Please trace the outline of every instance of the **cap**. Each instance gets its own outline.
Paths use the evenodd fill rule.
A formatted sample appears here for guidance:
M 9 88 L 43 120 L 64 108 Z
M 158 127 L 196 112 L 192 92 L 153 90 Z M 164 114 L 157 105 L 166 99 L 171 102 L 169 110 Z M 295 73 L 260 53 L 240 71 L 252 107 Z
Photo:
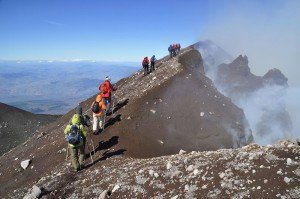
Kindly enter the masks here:
M 75 110 L 76 113 L 81 115 L 82 113 L 82 107 L 81 106 L 77 106 Z

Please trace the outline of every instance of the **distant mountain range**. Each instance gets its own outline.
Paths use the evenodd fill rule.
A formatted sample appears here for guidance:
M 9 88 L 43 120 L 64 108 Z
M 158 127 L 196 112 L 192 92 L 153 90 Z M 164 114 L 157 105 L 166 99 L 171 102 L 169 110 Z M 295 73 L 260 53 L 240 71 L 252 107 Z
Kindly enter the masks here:
M 98 92 L 98 86 L 108 74 L 111 77 L 113 82 L 115 82 L 124 77 L 129 75 L 137 70 L 138 63 L 129 63 L 105 62 L 83 61 L 73 61 L 69 62 L 65 61 L 0 61 L 0 101 L 34 113 L 53 114 L 64 114 L 81 101 Z

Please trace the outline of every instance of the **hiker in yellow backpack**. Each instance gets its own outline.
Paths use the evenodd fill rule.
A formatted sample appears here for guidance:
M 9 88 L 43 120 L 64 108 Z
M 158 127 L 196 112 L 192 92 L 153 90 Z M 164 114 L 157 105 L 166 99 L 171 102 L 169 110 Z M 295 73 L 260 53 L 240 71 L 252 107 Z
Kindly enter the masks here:
M 86 139 L 87 135 L 87 132 L 82 122 L 80 111 L 80 109 L 82 114 L 82 110 L 81 107 L 77 107 L 76 110 L 76 114 L 74 114 L 71 120 L 70 124 L 67 125 L 64 131 L 65 137 L 68 143 L 68 149 L 70 153 L 71 157 L 71 162 L 73 167 L 75 171 L 78 171 L 84 168 L 85 148 Z

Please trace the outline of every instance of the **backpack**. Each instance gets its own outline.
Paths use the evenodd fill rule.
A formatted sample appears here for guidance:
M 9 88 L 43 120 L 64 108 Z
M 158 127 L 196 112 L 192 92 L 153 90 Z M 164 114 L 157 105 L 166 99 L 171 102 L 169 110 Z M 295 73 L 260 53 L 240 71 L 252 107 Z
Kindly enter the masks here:
M 107 83 L 105 82 L 101 85 L 100 90 L 102 94 L 104 94 L 108 93 L 109 89 Z
M 144 59 L 142 63 L 143 66 L 145 66 L 149 64 L 149 61 L 146 59 Z
M 94 113 L 98 113 L 100 110 L 99 102 L 97 102 L 95 101 L 92 107 L 92 112 Z
M 82 138 L 80 134 L 80 130 L 78 125 L 72 124 L 70 128 L 70 130 L 67 136 L 66 141 L 70 144 L 75 145 L 79 144 L 82 140 Z

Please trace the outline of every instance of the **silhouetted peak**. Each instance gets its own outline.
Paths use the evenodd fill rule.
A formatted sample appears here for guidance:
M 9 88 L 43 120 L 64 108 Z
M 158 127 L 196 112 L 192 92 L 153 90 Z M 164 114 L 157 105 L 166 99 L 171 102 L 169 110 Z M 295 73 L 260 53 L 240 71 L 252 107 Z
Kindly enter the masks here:
M 248 58 L 245 54 L 244 56 L 240 55 L 233 61 L 233 64 L 244 65 L 248 66 Z

